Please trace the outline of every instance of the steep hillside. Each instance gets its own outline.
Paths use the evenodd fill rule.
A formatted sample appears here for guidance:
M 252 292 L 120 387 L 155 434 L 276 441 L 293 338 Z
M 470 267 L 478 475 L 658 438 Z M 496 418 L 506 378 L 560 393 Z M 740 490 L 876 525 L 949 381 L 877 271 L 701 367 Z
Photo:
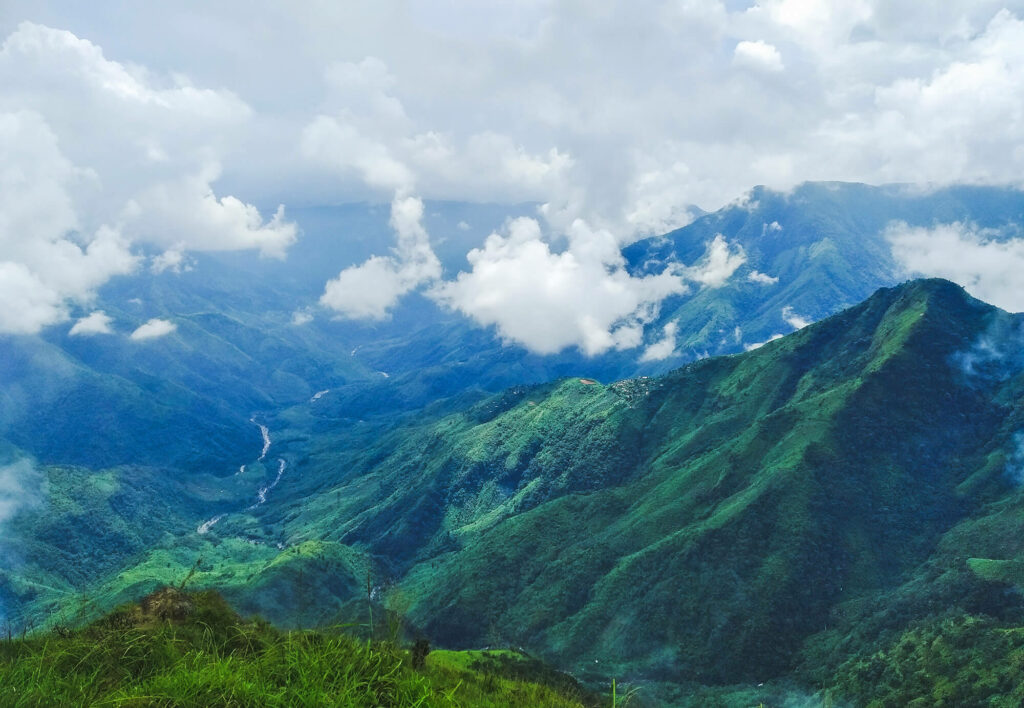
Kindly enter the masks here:
M 290 469 L 265 505 L 224 494 L 217 508 L 222 516 L 202 534 L 169 537 L 136 556 L 133 566 L 89 584 L 88 594 L 102 605 L 165 584 L 203 558 L 194 582 L 220 588 L 240 606 L 283 623 L 323 623 L 359 616 L 368 580 L 378 603 L 401 613 L 436 643 L 459 648 L 509 643 L 528 647 L 587 680 L 637 676 L 684 686 L 794 680 L 814 690 L 862 691 L 862 669 L 846 663 L 882 650 L 917 620 L 937 621 L 952 612 L 998 623 L 1024 622 L 1016 586 L 1024 583 L 1024 494 L 1018 491 L 1024 352 L 1020 319 L 979 302 L 948 282 L 931 280 L 881 290 L 862 304 L 749 353 L 694 362 L 664 377 L 626 380 L 607 385 L 581 378 L 509 390 L 455 412 L 427 411 L 391 429 L 351 422 L 316 400 L 269 420 L 278 454 Z M 41 594 L 33 606 L 68 607 L 69 601 Z
M 571 379 L 546 390 L 522 390 L 383 442 L 361 460 L 343 454 L 341 469 L 367 470 L 279 518 L 289 539 L 314 535 L 361 547 L 380 557 L 414 601 L 411 615 L 441 641 L 471 644 L 484 641 L 490 627 L 545 650 L 568 665 L 619 664 L 659 676 L 714 682 L 770 678 L 791 669 L 803 640 L 826 626 L 836 604 L 879 589 L 895 587 L 934 552 L 943 532 L 1009 487 L 1001 468 L 987 460 L 1012 442 L 1004 423 L 1009 410 L 950 362 L 1003 315 L 970 299 L 948 283 L 926 282 L 882 292 L 857 308 L 750 354 L 695 363 L 663 379 L 632 381 L 606 387 Z

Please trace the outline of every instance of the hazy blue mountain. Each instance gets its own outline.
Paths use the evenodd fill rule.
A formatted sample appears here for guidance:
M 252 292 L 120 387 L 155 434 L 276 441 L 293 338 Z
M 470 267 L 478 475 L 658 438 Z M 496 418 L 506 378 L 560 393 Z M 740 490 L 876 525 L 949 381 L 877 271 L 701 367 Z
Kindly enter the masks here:
M 379 322 L 339 322 L 323 312 L 305 326 L 291 324 L 294 312 L 314 306 L 327 278 L 372 254 L 385 252 L 391 241 L 387 206 L 352 205 L 299 209 L 292 214 L 303 230 L 300 239 L 283 262 L 247 253 L 193 255 L 189 271 L 115 279 L 103 289 L 94 307 L 110 314 L 121 336 L 68 337 L 65 327 L 51 327 L 40 336 L 0 338 L 0 435 L 45 461 L 102 466 L 128 463 L 199 464 L 217 468 L 260 439 L 249 417 L 304 400 L 330 388 L 353 419 L 414 409 L 463 392 L 492 393 L 509 386 L 579 374 L 605 380 L 663 373 L 702 355 L 735 352 L 794 328 L 783 316 L 785 307 L 804 320 L 817 320 L 865 298 L 871 291 L 902 279 L 882 232 L 893 219 L 923 225 L 964 220 L 1012 234 L 1024 212 L 1024 196 L 1010 189 L 959 187 L 924 193 L 903 187 L 872 187 L 854 184 L 806 184 L 786 195 L 757 187 L 746 198 L 668 235 L 642 240 L 625 251 L 636 272 L 657 272 L 672 258 L 693 264 L 717 233 L 743 247 L 749 260 L 726 286 L 668 299 L 648 333 L 649 341 L 659 340 L 664 323 L 679 323 L 679 353 L 662 361 L 638 362 L 639 349 L 588 358 L 573 349 L 554 356 L 537 356 L 417 294 L 404 298 L 389 319 Z M 428 203 L 424 218 L 449 277 L 465 266 L 465 253 L 511 216 L 533 213 L 534 207 Z M 151 317 L 169 318 L 179 326 L 175 334 L 144 342 L 127 342 L 123 335 Z M 754 270 L 779 281 L 767 284 L 748 280 Z
M 923 227 L 959 222 L 994 230 L 995 238 L 1019 235 L 1024 218 L 1024 195 L 1016 189 L 958 186 L 926 191 L 906 185 L 874 186 L 850 183 L 806 183 L 785 194 L 757 186 L 739 202 L 698 218 L 693 223 L 670 234 L 640 241 L 625 250 L 629 261 L 638 273 L 658 272 L 672 259 L 692 263 L 701 256 L 705 245 L 720 233 L 744 248 L 748 261 L 728 286 L 668 301 L 662 309 L 659 322 L 678 320 L 682 353 L 677 363 L 693 355 L 740 352 L 745 344 L 757 343 L 794 330 L 782 314 L 787 307 L 806 320 L 815 321 L 863 300 L 878 288 L 901 281 L 907 276 L 895 261 L 883 232 L 892 221 Z M 779 280 L 774 284 L 763 284 L 749 280 L 752 270 Z

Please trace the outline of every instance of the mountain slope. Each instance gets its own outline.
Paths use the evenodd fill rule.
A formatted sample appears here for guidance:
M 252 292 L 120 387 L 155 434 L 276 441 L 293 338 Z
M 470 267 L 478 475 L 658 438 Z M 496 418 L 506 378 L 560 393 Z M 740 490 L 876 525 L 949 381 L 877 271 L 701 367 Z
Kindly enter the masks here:
M 580 399 L 558 417 L 587 426 L 581 434 L 565 426 L 578 454 L 518 463 L 527 470 L 510 495 L 496 494 L 487 487 L 502 479 L 497 473 L 477 485 L 464 477 L 456 497 L 445 500 L 442 520 L 405 513 L 385 531 L 374 529 L 390 507 L 374 508 L 374 517 L 342 538 L 380 550 L 413 545 L 417 537 L 451 533 L 457 548 L 414 565 L 405 582 L 417 602 L 413 613 L 429 630 L 452 642 L 482 640 L 481 617 L 548 648 L 564 661 L 639 659 L 646 671 L 715 682 L 770 677 L 786 670 L 802 640 L 826 624 L 832 605 L 868 590 L 894 585 L 932 552 L 940 534 L 971 510 L 972 500 L 956 488 L 985 464 L 984 448 L 999 434 L 1004 411 L 971 386 L 959 384 L 946 358 L 984 330 L 993 314 L 947 284 L 925 284 L 880 294 L 863 306 L 753 354 L 692 365 L 670 376 L 632 408 L 614 392 L 568 382 L 530 408 L 528 401 L 491 424 L 471 428 L 492 465 L 514 470 L 508 445 L 495 444 L 496 428 L 521 430 L 562 396 Z M 407 498 L 450 486 L 431 480 L 429 463 L 442 458 L 451 466 L 466 442 L 420 460 L 420 476 L 403 478 L 409 487 L 393 506 L 408 509 Z M 1006 485 L 1000 471 L 977 483 L 974 495 L 997 495 Z M 544 451 L 559 440 L 544 432 L 533 448 Z M 403 469 L 393 457 L 375 469 Z
M 6 338 L 0 377 L 0 436 L 35 457 L 49 487 L 3 525 L 0 612 L 19 621 L 61 611 L 92 613 L 179 579 L 199 558 L 198 584 L 219 587 L 234 604 L 290 626 L 358 616 L 368 576 L 383 599 L 396 592 L 415 623 L 437 641 L 461 647 L 508 641 L 542 651 L 568 669 L 603 680 L 614 674 L 713 684 L 788 675 L 825 687 L 842 664 L 898 640 L 911 622 L 952 608 L 1014 623 L 1013 597 L 1024 580 L 1024 515 L 1014 481 L 1024 467 L 1020 319 L 979 303 L 948 283 L 925 281 L 881 291 L 860 305 L 746 354 L 696 361 L 663 377 L 625 379 L 607 386 L 577 377 L 537 386 L 502 387 L 570 372 L 609 379 L 667 367 L 675 360 L 637 365 L 634 351 L 588 361 L 572 351 L 551 359 L 529 355 L 416 296 L 388 322 L 375 325 L 328 322 L 291 325 L 291 313 L 305 298 L 287 275 L 243 298 L 264 267 L 203 257 L 193 272 L 120 282 L 102 301 L 121 332 L 151 316 L 174 317 L 179 331 L 148 343 L 66 337 Z M 878 231 L 893 217 L 924 224 L 988 211 L 984 226 L 1004 228 L 1020 215 L 1021 196 L 1000 190 L 945 190 L 924 196 L 856 185 L 807 185 L 786 196 L 755 190 L 752 200 L 703 217 L 682 231 L 635 246 L 634 268 L 653 267 L 670 252 L 692 261 L 715 232 L 743 241 L 752 268 L 781 278 L 774 286 L 742 280 L 665 307 L 661 319 L 679 317 L 692 351 L 732 351 L 776 332 L 783 307 L 816 318 L 893 273 Z M 252 415 L 271 428 L 272 452 L 257 460 L 262 440 Z M 81 555 L 81 538 L 104 552 Z M 778 220 L 787 236 L 763 227 Z
M 536 649 L 583 677 L 634 676 L 715 684 L 799 675 L 821 687 L 829 681 L 819 673 L 872 646 L 914 618 L 927 617 L 950 596 L 965 610 L 1012 618 L 1016 601 L 1004 591 L 1018 576 L 1014 562 L 966 562 L 958 554 L 971 544 L 981 558 L 1013 559 L 1022 549 L 990 546 L 1004 536 L 988 534 L 977 525 L 1014 529 L 1020 518 L 1020 496 L 1006 472 L 1022 422 L 1019 319 L 977 301 L 945 281 L 919 281 L 879 292 L 864 303 L 750 353 L 698 361 L 659 379 L 626 380 L 607 386 L 581 378 L 508 391 L 453 414 L 423 414 L 389 432 L 320 418 L 306 405 L 272 421 L 296 472 L 267 505 L 229 515 L 204 537 L 186 542 L 212 564 L 197 583 L 223 584 L 245 606 L 284 620 L 288 601 L 311 592 L 316 606 L 343 609 L 357 597 L 363 571 L 405 596 L 410 619 L 440 644 L 471 647 L 505 640 Z M 270 595 L 244 575 L 266 573 L 269 549 L 249 564 L 229 561 L 240 538 L 281 538 L 291 570 Z M 295 579 L 320 572 L 337 580 L 311 589 Z M 351 562 L 324 561 L 330 554 L 354 554 Z
M 793 330 L 792 314 L 813 322 L 864 300 L 879 287 L 893 285 L 905 276 L 886 236 L 886 228 L 895 221 L 922 228 L 958 222 L 989 229 L 994 239 L 1018 235 L 1024 215 L 1024 195 L 1017 189 L 959 186 L 925 190 L 906 185 L 871 186 L 862 183 L 803 183 L 785 194 L 757 186 L 742 199 L 715 212 L 698 217 L 692 224 L 663 236 L 644 239 L 626 249 L 626 256 L 637 273 L 659 272 L 672 258 L 691 263 L 700 257 L 706 244 L 719 234 L 744 249 L 748 261 L 726 287 L 703 290 L 689 297 L 671 299 L 663 305 L 658 324 L 678 320 L 682 355 L 729 353 Z M 769 278 L 751 281 L 754 270 Z

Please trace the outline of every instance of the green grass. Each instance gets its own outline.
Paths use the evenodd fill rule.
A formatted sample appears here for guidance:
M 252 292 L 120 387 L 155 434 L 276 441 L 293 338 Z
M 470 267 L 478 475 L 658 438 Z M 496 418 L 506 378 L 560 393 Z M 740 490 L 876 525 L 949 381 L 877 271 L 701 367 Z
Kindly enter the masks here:
M 580 706 L 583 698 L 593 701 L 566 676 L 536 670 L 535 661 L 514 652 L 436 652 L 428 655 L 425 668 L 413 669 L 408 652 L 388 643 L 362 641 L 340 631 L 281 631 L 260 620 L 242 620 L 215 592 L 184 594 L 167 590 L 136 605 L 128 605 L 77 631 L 59 627 L 46 635 L 0 641 L 0 706 L 92 705 L 97 706 L 515 706 L 559 707 Z M 527 670 L 545 679 L 561 677 L 553 686 L 526 679 Z M 492 658 L 498 669 L 487 668 Z

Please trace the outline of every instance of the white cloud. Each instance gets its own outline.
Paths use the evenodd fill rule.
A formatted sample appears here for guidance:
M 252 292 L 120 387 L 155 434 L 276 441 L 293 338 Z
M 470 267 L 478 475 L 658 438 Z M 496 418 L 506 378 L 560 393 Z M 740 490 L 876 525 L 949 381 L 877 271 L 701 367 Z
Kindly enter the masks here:
M 154 274 L 158 274 L 168 271 L 179 275 L 183 270 L 191 270 L 191 266 L 182 250 L 171 249 L 151 258 L 150 272 Z
M 783 307 L 781 312 L 783 320 L 792 327 L 797 330 L 801 329 L 812 323 L 812 321 L 795 313 L 794 309 L 790 306 Z
M 675 354 L 678 326 L 677 321 L 671 321 L 665 325 L 662 339 L 649 345 L 644 351 L 640 358 L 641 362 L 654 361 L 661 361 Z
M 495 233 L 489 236 L 483 247 L 471 251 L 467 256 L 472 270 L 436 288 L 432 295 L 439 301 L 470 316 L 484 326 L 494 325 L 502 337 L 540 353 L 553 353 L 574 345 L 590 356 L 614 348 L 630 348 L 642 342 L 642 324 L 650 318 L 652 307 L 669 294 L 685 292 L 686 287 L 681 278 L 669 273 L 637 279 L 628 274 L 614 238 L 608 232 L 594 232 L 582 221 L 573 226 L 568 250 L 553 253 L 536 219 L 518 218 L 509 224 L 505 235 Z
M 412 172 L 401 161 L 395 157 L 385 143 L 367 136 L 344 119 L 320 115 L 303 130 L 302 151 L 311 159 L 343 172 L 355 171 L 369 187 L 387 190 L 405 189 L 413 183 L 414 179 Z
M 578 219 L 568 231 L 568 247 L 562 252 L 553 251 L 536 219 L 518 218 L 509 224 L 505 234 L 491 234 L 483 246 L 468 253 L 471 271 L 460 273 L 455 280 L 436 287 L 432 294 L 437 300 L 468 315 L 484 326 L 495 325 L 501 337 L 540 353 L 554 353 L 574 345 L 589 356 L 609 350 L 631 348 L 641 345 L 644 325 L 653 318 L 662 299 L 687 292 L 687 278 L 706 287 L 721 287 L 743 260 L 720 235 L 708 244 L 708 251 L 697 265 L 690 267 L 674 264 L 661 273 L 640 278 L 629 275 L 617 240 L 606 230 L 596 230 Z
M 15 140 L 23 155 L 3 161 L 43 171 L 16 196 L 33 234 L 23 239 L 65 253 L 65 273 L 82 273 L 76 283 L 3 248 L 4 273 L 29 291 L 0 283 L 31 315 L 3 315 L 5 331 L 31 331 L 66 318 L 68 303 L 86 302 L 97 286 L 131 266 L 132 245 L 146 240 L 166 251 L 252 247 L 269 256 L 281 255 L 296 236 L 286 218 L 257 213 L 253 204 L 334 203 L 402 193 L 432 199 L 543 203 L 543 227 L 551 242 L 561 244 L 579 220 L 623 246 L 641 235 L 686 224 L 693 204 L 712 210 L 757 183 L 781 189 L 814 178 L 880 182 L 1005 182 L 1019 185 L 1024 147 L 1024 35 L 1020 2 L 953 0 L 927 7 L 907 0 L 761 0 L 751 3 L 654 1 L 639 12 L 629 3 L 515 3 L 481 9 L 474 3 L 322 3 L 287 9 L 232 1 L 112 6 L 8 0 L 0 26 L 9 35 L 0 53 L 0 112 L 50 133 L 52 141 Z M 383 292 L 351 310 L 378 317 L 408 288 L 400 256 L 383 254 L 348 277 L 377 273 Z M 74 27 L 81 36 L 35 24 L 13 25 L 5 18 L 43 17 L 54 26 Z M 84 253 L 105 227 L 105 257 Z
M 571 157 L 554 147 L 532 154 L 508 135 L 485 129 L 470 132 L 458 137 L 443 129 L 426 128 L 419 131 L 406 113 L 403 103 L 394 95 L 396 80 L 385 63 L 376 57 L 368 57 L 359 62 L 334 63 L 325 71 L 328 94 L 325 107 L 334 110 L 316 116 L 302 129 L 301 153 L 313 163 L 343 177 L 355 177 L 375 191 L 412 193 L 418 184 L 428 185 L 433 194 L 458 194 L 460 199 L 478 200 L 495 199 L 504 202 L 539 200 L 561 190 L 566 173 L 573 165 Z
M 73 193 L 90 175 L 71 164 L 58 148 L 56 136 L 40 115 L 29 112 L 4 113 L 0 110 L 0 290 L 5 306 L 0 314 L 0 332 L 33 333 L 44 327 L 67 319 L 66 305 L 69 299 L 84 303 L 92 297 L 94 289 L 113 276 L 133 271 L 137 262 L 119 232 L 104 225 L 91 232 L 84 230 L 73 206 Z
M 763 71 L 774 72 L 781 72 L 784 68 L 781 55 L 776 47 L 761 40 L 751 41 L 744 41 L 738 43 L 734 50 L 733 63 L 737 66 Z
M 130 335 L 130 339 L 138 341 L 147 340 L 162 337 L 171 333 L 177 329 L 177 325 L 170 321 L 158 318 L 152 318 L 133 331 Z
M 301 326 L 312 322 L 314 318 L 313 314 L 305 310 L 297 310 L 293 312 L 290 323 L 294 326 Z
M 112 320 L 103 310 L 97 310 L 84 317 L 77 320 L 67 333 L 71 336 L 89 336 L 97 334 L 112 334 L 111 324 Z
M 383 0 L 370 6 L 316 4 L 292 12 L 233 1 L 86 10 L 58 0 L 44 13 L 28 0 L 8 0 L 6 17 L 45 16 L 69 26 L 89 27 L 94 45 L 70 36 L 25 32 L 16 43 L 19 54 L 51 60 L 3 85 L 34 93 L 68 73 L 95 93 L 121 102 L 130 121 L 109 121 L 135 145 L 131 158 L 154 169 L 187 155 L 196 174 L 197 134 L 206 134 L 229 179 L 268 201 L 286 193 L 324 201 L 365 196 L 364 179 L 378 193 L 414 183 L 423 198 L 534 199 L 572 208 L 565 225 L 577 217 L 620 234 L 684 212 L 690 203 L 714 209 L 756 182 L 784 188 L 804 179 L 949 182 L 964 179 L 1016 179 L 1020 124 L 1014 112 L 1021 104 L 1019 3 L 955 0 L 927 8 L 905 0 L 765 0 L 749 3 L 654 1 L 640 13 L 627 3 L 605 4 L 598 12 L 577 3 L 528 2 L 483 10 L 463 0 L 436 7 Z M 78 123 L 76 134 L 103 138 L 89 94 L 63 91 L 64 121 Z M 202 28 L 217 28 L 234 50 L 229 56 L 204 39 Z M 350 181 L 322 179 L 328 163 L 352 176 Z M 181 139 L 164 130 L 172 112 L 180 112 Z M 577 47 L 601 47 L 601 51 L 570 51 L 565 36 Z M 122 61 L 112 63 L 99 49 L 100 44 Z M 775 70 L 770 81 L 750 68 Z M 99 154 L 110 140 L 93 140 Z M 73 162 L 93 167 L 76 152 Z M 183 12 L 198 18 L 182 24 Z M 275 42 L 264 32 L 273 25 Z
M 776 333 L 771 335 L 767 340 L 760 342 L 744 344 L 745 351 L 752 351 L 757 349 L 761 347 L 770 342 L 775 341 L 782 338 L 784 335 L 780 333 Z
M 230 131 L 250 118 L 250 108 L 230 92 L 196 88 L 179 74 L 167 81 L 140 68 L 108 60 L 98 46 L 65 31 L 26 22 L 5 37 L 0 53 L 0 157 L 0 291 L 19 313 L 0 315 L 0 332 L 31 333 L 66 319 L 69 302 L 88 303 L 98 288 L 114 276 L 134 272 L 139 260 L 131 246 L 143 240 L 176 248 L 257 248 L 279 255 L 294 236 L 294 226 L 283 223 L 283 216 L 262 227 L 254 208 L 230 196 L 214 198 L 210 185 L 217 175 L 210 167 Z
M 746 256 L 742 247 L 738 244 L 731 246 L 722 234 L 717 234 L 708 245 L 704 257 L 695 265 L 685 270 L 686 277 L 708 288 L 717 288 L 722 286 L 730 279 L 737 269 L 746 262 Z
M 347 268 L 326 284 L 320 303 L 347 318 L 382 319 L 404 294 L 441 276 L 441 265 L 430 245 L 429 236 L 422 225 L 423 203 L 419 198 L 396 194 L 392 202 L 390 223 L 397 236 L 397 245 L 391 256 L 375 256 L 360 265 Z
M 973 296 L 1013 312 L 1024 311 L 1024 238 L 998 239 L 996 233 L 961 223 L 938 225 L 932 228 L 912 227 L 897 221 L 887 227 L 885 234 L 892 247 L 893 257 L 911 274 L 945 278 L 964 286 Z
M 219 166 L 207 165 L 199 173 L 161 182 L 140 193 L 130 201 L 122 212 L 125 222 L 136 229 L 141 238 L 179 252 L 183 250 L 210 251 L 258 249 L 262 255 L 283 258 L 288 248 L 297 239 L 297 226 L 285 220 L 283 205 L 279 206 L 272 218 L 265 222 L 256 207 L 231 196 L 217 197 L 210 186 L 219 172 Z
M 778 284 L 779 280 L 778 276 L 771 276 L 756 270 L 754 270 L 749 273 L 747 278 L 749 281 L 764 285 Z
M 41 281 L 22 264 L 9 262 L 0 262 L 0 300 L 5 304 L 0 310 L 0 331 L 8 333 L 35 333 L 43 326 L 61 321 L 66 318 L 62 296 Z

